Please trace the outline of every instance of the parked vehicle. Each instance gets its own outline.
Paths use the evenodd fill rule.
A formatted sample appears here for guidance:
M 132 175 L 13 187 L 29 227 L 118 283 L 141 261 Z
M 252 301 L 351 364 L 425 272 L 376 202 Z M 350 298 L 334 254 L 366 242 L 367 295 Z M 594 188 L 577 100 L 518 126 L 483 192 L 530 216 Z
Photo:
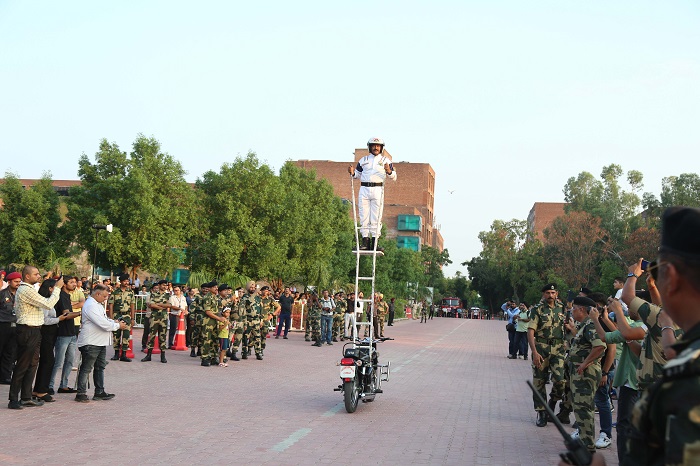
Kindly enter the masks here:
M 463 306 L 462 302 L 459 298 L 453 297 L 446 297 L 441 300 L 439 311 L 439 316 L 446 317 L 461 317 L 463 310 Z

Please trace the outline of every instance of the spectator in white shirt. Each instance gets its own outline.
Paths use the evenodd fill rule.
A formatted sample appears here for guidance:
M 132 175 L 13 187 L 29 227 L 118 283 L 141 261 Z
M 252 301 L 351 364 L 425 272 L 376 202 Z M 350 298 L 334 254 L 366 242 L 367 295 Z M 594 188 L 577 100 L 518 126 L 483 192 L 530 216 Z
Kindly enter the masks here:
M 187 301 L 181 290 L 180 286 L 175 285 L 173 288 L 173 294 L 170 299 L 170 304 L 176 307 L 172 307 L 169 312 L 169 334 L 168 349 L 172 348 L 174 341 L 174 337 L 177 331 L 180 315 L 187 315 Z
M 81 402 L 88 402 L 87 389 L 87 380 L 89 374 L 92 370 L 95 389 L 93 400 L 108 400 L 114 398 L 114 394 L 106 393 L 104 389 L 104 370 L 106 366 L 106 347 L 112 344 L 112 331 L 123 330 L 128 326 L 122 321 L 115 321 L 107 317 L 105 307 L 102 303 L 106 301 L 109 295 L 109 287 L 98 283 L 93 289 L 90 296 L 84 304 L 82 312 L 82 328 L 78 337 L 77 346 L 81 353 L 81 361 L 78 378 L 76 401 Z

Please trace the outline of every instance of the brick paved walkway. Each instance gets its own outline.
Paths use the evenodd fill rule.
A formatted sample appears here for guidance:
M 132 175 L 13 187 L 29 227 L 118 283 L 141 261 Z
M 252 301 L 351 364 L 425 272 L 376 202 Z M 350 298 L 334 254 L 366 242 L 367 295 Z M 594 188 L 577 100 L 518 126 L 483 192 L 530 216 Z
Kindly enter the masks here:
M 340 392 L 332 391 L 339 383 L 337 364 L 342 345 L 311 347 L 299 333 L 290 334 L 290 340 L 268 339 L 264 362 L 253 359 L 229 364 L 229 368 L 203 367 L 186 352 L 167 351 L 168 364 L 157 362 L 110 362 L 106 372 L 106 389 L 118 396 L 109 402 L 74 403 L 71 395 L 56 395 L 57 402 L 15 412 L 0 406 L 0 431 L 4 442 L 0 452 L 0 464 L 184 464 L 309 465 L 313 464 L 450 465 L 556 465 L 563 444 L 555 427 L 535 428 L 531 396 L 525 381 L 531 377 L 530 361 L 507 359 L 507 337 L 503 322 L 436 318 L 425 325 L 415 321 L 400 321 L 386 332 L 397 339 L 380 344 L 380 359 L 392 363 L 391 380 L 383 384 L 384 392 L 372 403 L 360 404 L 354 414 L 345 413 Z M 617 464 L 614 446 L 603 452 L 609 464 Z M 0 386 L 0 396 L 7 400 L 8 386 Z

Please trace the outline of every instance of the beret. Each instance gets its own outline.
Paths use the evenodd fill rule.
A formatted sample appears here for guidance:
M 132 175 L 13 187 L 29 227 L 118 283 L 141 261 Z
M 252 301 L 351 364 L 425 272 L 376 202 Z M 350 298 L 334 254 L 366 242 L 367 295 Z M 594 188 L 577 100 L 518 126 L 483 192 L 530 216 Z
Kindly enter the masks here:
M 555 290 L 556 292 L 556 284 L 551 283 L 546 285 L 540 290 L 543 292 L 544 292 L 551 290 Z
M 670 207 L 663 212 L 662 219 L 662 225 L 661 244 L 659 251 L 663 253 L 672 253 L 688 259 L 696 260 L 700 259 L 700 209 L 687 207 Z
M 12 272 L 6 276 L 5 280 L 7 281 L 11 281 L 18 278 L 22 279 L 20 272 Z
M 579 296 L 574 298 L 573 303 L 575 305 L 591 307 L 596 307 L 596 302 L 591 299 L 587 297 L 583 297 Z

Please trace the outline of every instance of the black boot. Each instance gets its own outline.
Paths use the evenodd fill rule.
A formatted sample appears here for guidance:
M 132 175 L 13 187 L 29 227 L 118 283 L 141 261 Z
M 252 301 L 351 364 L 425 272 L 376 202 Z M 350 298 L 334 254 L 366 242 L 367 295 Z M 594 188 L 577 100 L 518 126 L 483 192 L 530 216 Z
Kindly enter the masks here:
M 263 358 L 262 354 L 256 354 L 256 359 L 259 360 L 263 360 Z
M 244 348 L 244 350 L 242 350 L 242 357 L 240 358 L 244 359 L 247 359 L 248 357 L 247 352 Z
M 364 237 L 363 236 L 362 241 L 360 248 L 362 250 L 370 250 L 371 248 L 371 242 L 369 237 Z
M 377 240 L 377 238 L 372 237 L 374 238 L 371 238 L 369 249 L 374 251 Z M 377 245 L 376 247 L 376 251 L 381 252 L 385 251 L 384 250 L 383 248 Z
M 231 353 L 231 360 L 234 361 L 240 361 L 240 358 L 237 357 L 237 352 L 235 351 Z
M 536 426 L 539 427 L 543 427 L 547 425 L 547 413 L 543 410 L 539 411 L 537 411 L 537 417 Z
M 196 350 L 194 346 L 191 348 L 190 357 L 196 357 Z
M 127 351 L 123 350 L 122 351 L 119 360 L 123 362 L 131 362 L 132 360 L 126 356 Z
M 116 361 L 120 359 L 119 352 L 120 354 L 120 350 L 119 349 L 115 349 L 115 353 L 113 357 L 109 360 Z
M 151 357 L 153 349 L 148 349 L 147 351 L 147 355 L 140 361 L 142 362 L 146 362 L 151 361 Z
M 160 360 L 161 363 L 167 363 L 167 361 L 165 355 L 165 351 L 161 351 Z
M 555 412 L 556 407 L 558 400 L 549 398 L 548 405 L 552 412 Z M 548 414 L 547 416 L 548 420 L 551 420 L 550 416 Z
M 200 356 L 201 358 L 201 347 L 198 347 L 197 349 L 196 356 Z
M 208 367 L 211 365 L 209 359 L 203 359 L 201 362 L 201 366 Z

